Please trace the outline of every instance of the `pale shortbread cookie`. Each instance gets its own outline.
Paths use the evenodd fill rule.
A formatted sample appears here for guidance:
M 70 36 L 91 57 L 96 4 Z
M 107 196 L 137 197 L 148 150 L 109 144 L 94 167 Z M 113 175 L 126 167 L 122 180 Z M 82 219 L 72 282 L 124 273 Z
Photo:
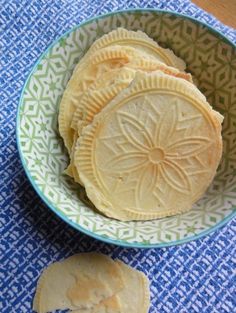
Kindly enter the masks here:
M 124 90 L 104 108 L 84 130 L 82 135 L 78 141 L 75 156 L 75 162 L 80 178 L 86 189 L 87 195 L 97 208 L 106 215 L 123 221 L 136 220 L 146 220 L 164 217 L 187 211 L 192 207 L 193 203 L 199 199 L 211 182 L 216 172 L 222 153 L 222 147 L 221 128 L 222 116 L 211 108 L 204 96 L 194 85 L 184 80 L 169 76 L 160 72 L 156 72 L 151 74 L 139 73 L 129 88 Z
M 96 253 L 81 253 L 68 258 L 62 262 L 56 262 L 49 266 L 42 274 L 38 282 L 33 304 L 33 309 L 39 313 L 44 313 L 58 309 L 91 309 L 102 301 L 111 297 L 122 289 L 124 286 L 122 275 L 122 271 L 117 263 L 110 258 L 104 255 Z

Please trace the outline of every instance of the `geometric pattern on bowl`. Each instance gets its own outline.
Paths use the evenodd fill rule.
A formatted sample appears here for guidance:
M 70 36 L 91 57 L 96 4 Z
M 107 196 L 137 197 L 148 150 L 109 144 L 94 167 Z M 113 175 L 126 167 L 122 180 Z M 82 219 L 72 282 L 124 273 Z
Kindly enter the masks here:
M 236 47 L 219 34 L 210 28 L 192 19 L 173 13 L 160 12 L 153 10 L 137 10 L 109 14 L 89 21 L 75 28 L 53 43 L 36 64 L 24 87 L 19 105 L 17 121 L 17 136 L 18 146 L 24 167 L 31 182 L 43 200 L 63 219 L 76 228 L 90 235 L 105 241 L 128 246 L 147 247 L 172 245 L 195 239 L 222 225 L 234 215 L 236 203 L 236 56 Z M 84 54 L 95 39 L 120 26 L 132 30 L 140 29 L 156 40 L 165 47 L 171 48 L 175 53 L 186 61 L 188 70 L 194 75 L 194 81 L 207 98 L 210 104 L 224 116 L 223 129 L 223 156 L 215 178 L 205 194 L 194 206 L 192 210 L 184 214 L 152 221 L 138 222 L 121 222 L 104 217 L 92 209 L 83 188 L 76 184 L 62 172 L 68 164 L 68 156 L 58 132 L 58 107 L 64 90 L 75 65 Z

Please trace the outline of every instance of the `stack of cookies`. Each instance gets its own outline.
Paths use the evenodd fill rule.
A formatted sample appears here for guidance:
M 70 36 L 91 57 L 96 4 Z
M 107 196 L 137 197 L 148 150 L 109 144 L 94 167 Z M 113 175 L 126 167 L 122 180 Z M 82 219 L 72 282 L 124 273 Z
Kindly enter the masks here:
M 141 31 L 136 32 L 118 28 L 95 41 L 76 67 L 64 93 L 59 109 L 59 130 L 70 155 L 70 163 L 65 172 L 77 182 L 84 186 L 89 198 L 100 212 L 109 217 L 123 221 L 156 219 L 188 211 L 192 206 L 204 193 L 214 177 L 221 158 L 222 150 L 221 124 L 224 118 L 210 106 L 205 97 L 193 83 L 191 75 L 185 72 L 185 63 L 171 51 L 163 48 Z

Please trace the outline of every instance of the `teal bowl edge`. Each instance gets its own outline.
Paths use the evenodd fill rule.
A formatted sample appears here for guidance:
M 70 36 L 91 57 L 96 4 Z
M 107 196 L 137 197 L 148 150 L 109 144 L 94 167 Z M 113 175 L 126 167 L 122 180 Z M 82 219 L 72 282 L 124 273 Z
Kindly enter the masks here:
M 20 110 L 25 89 L 26 86 L 31 76 L 42 59 L 55 44 L 61 39 L 80 27 L 95 21 L 114 15 L 123 13 L 148 12 L 171 14 L 177 17 L 188 19 L 197 24 L 199 24 L 207 28 L 219 38 L 236 49 L 236 44 L 230 40 L 223 34 L 205 23 L 187 15 L 168 10 L 153 9 L 145 8 L 132 9 L 120 10 L 96 16 L 76 25 L 72 28 L 56 38 L 48 47 L 36 61 L 31 70 L 22 88 L 19 102 L 17 110 L 16 123 L 16 137 L 17 147 L 21 162 L 27 177 L 36 192 L 43 202 L 61 219 L 75 229 L 93 238 L 109 244 L 111 244 L 123 247 L 136 248 L 160 248 L 174 246 L 190 242 L 191 241 L 199 239 L 217 230 L 222 227 L 236 215 L 236 206 L 233 212 L 214 226 L 195 235 L 179 240 L 153 244 L 149 243 L 145 244 L 112 239 L 101 235 L 96 234 L 82 227 L 78 224 L 72 221 L 65 215 L 58 210 L 46 197 L 40 190 L 27 167 L 21 148 L 19 136 L 20 114 Z

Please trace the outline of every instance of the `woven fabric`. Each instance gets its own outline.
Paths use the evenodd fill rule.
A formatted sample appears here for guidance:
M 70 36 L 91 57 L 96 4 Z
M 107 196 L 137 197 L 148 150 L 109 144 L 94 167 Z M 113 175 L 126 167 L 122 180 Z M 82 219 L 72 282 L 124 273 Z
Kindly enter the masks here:
M 236 307 L 236 277 L 234 273 L 236 249 L 236 222 L 232 221 L 222 228 L 206 237 L 180 246 L 158 249 L 127 249 L 103 243 L 77 232 L 56 217 L 42 202 L 32 188 L 23 171 L 16 148 L 15 128 L 16 112 L 22 87 L 34 63 L 51 42 L 73 26 L 93 16 L 111 11 L 128 8 L 145 7 L 165 9 L 187 14 L 207 23 L 223 33 L 236 43 L 236 32 L 222 24 L 214 18 L 186 0 L 162 0 L 158 1 L 138 0 L 127 1 L 119 0 L 67 0 L 22 0 L 0 1 L 0 156 L 0 313 L 23 312 L 30 313 L 37 280 L 43 268 L 52 262 L 62 259 L 75 253 L 87 251 L 98 251 L 120 259 L 148 275 L 151 283 L 151 303 L 150 313 L 180 312 L 185 313 L 199 312 L 204 313 L 224 312 L 233 313 Z

